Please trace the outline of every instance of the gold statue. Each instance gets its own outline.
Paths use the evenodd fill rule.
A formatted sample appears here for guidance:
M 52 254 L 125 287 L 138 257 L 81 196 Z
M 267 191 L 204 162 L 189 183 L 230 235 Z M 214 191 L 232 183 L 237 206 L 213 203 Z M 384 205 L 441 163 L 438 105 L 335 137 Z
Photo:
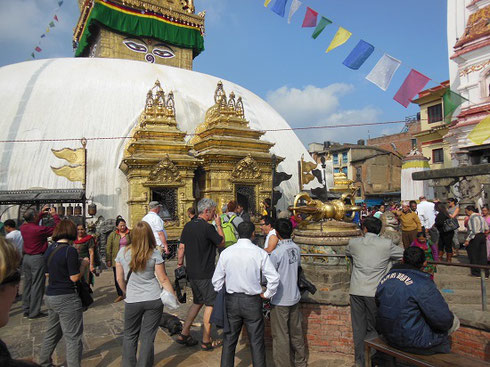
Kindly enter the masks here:
M 307 214 L 303 221 L 310 222 L 318 222 L 327 219 L 334 219 L 340 221 L 353 221 L 356 212 L 361 210 L 361 207 L 355 205 L 355 196 L 351 193 L 345 193 L 338 199 L 325 202 L 325 203 L 319 200 L 313 199 L 306 193 L 302 192 L 295 197 L 294 206 L 290 209 L 294 215 L 301 214 Z M 305 205 L 297 205 L 303 200 L 305 201 Z

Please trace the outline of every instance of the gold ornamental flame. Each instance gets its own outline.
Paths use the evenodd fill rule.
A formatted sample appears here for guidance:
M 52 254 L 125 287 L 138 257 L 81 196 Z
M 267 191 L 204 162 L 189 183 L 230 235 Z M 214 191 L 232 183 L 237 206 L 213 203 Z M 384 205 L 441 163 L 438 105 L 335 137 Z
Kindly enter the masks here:
M 312 199 L 307 193 L 303 192 L 295 196 L 294 205 L 290 209 L 294 215 L 300 214 L 304 214 L 307 216 L 302 220 L 309 222 L 317 222 L 328 219 L 334 219 L 340 221 L 350 221 L 354 220 L 355 212 L 361 211 L 361 207 L 355 205 L 355 198 L 353 194 L 349 193 L 345 193 L 338 199 L 325 202 L 316 199 Z M 304 205 L 299 205 L 302 200 L 306 201 Z

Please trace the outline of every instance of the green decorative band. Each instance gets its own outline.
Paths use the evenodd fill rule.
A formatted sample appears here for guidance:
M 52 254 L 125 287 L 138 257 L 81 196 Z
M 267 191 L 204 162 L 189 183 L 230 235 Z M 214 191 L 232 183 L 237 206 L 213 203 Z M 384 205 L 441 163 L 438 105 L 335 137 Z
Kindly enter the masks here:
M 430 166 L 427 160 L 417 160 L 413 161 L 409 161 L 402 164 L 402 169 L 415 168 L 430 168 Z
M 133 9 L 121 7 L 109 2 L 102 2 L 96 1 L 90 12 L 75 52 L 75 57 L 81 56 L 89 44 L 89 40 L 91 36 L 91 28 L 94 23 L 99 23 L 115 31 L 126 34 L 130 36 L 149 37 L 174 45 L 185 48 L 189 48 L 193 50 L 193 56 L 195 57 L 204 50 L 204 40 L 200 30 L 190 25 L 180 24 L 162 17 L 156 14 L 143 14 Z

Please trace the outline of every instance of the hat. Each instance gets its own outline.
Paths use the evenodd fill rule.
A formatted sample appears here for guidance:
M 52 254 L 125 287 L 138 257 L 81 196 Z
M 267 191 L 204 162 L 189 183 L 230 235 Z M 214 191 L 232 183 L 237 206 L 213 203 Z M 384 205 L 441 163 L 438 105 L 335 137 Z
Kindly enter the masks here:
M 163 207 L 162 204 L 161 204 L 157 201 L 151 201 L 148 206 L 150 208 L 148 209 L 153 209 L 157 207 Z

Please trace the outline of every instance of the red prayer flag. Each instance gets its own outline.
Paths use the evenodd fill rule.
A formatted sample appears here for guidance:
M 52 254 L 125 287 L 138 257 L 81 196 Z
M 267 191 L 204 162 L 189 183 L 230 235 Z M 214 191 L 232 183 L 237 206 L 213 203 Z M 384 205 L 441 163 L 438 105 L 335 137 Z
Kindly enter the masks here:
M 56 14 L 54 16 L 54 21 L 55 19 L 58 23 L 59 20 Z
M 307 7 L 307 8 L 303 22 L 302 27 L 316 27 L 317 25 L 317 20 L 318 12 L 317 12 L 309 7 Z
M 400 88 L 395 95 L 393 99 L 398 102 L 406 108 L 412 100 L 425 86 L 431 79 L 427 77 L 419 72 L 413 69 L 412 68 L 407 77 Z
M 35 48 L 35 51 L 40 52 L 43 50 L 38 46 Z

